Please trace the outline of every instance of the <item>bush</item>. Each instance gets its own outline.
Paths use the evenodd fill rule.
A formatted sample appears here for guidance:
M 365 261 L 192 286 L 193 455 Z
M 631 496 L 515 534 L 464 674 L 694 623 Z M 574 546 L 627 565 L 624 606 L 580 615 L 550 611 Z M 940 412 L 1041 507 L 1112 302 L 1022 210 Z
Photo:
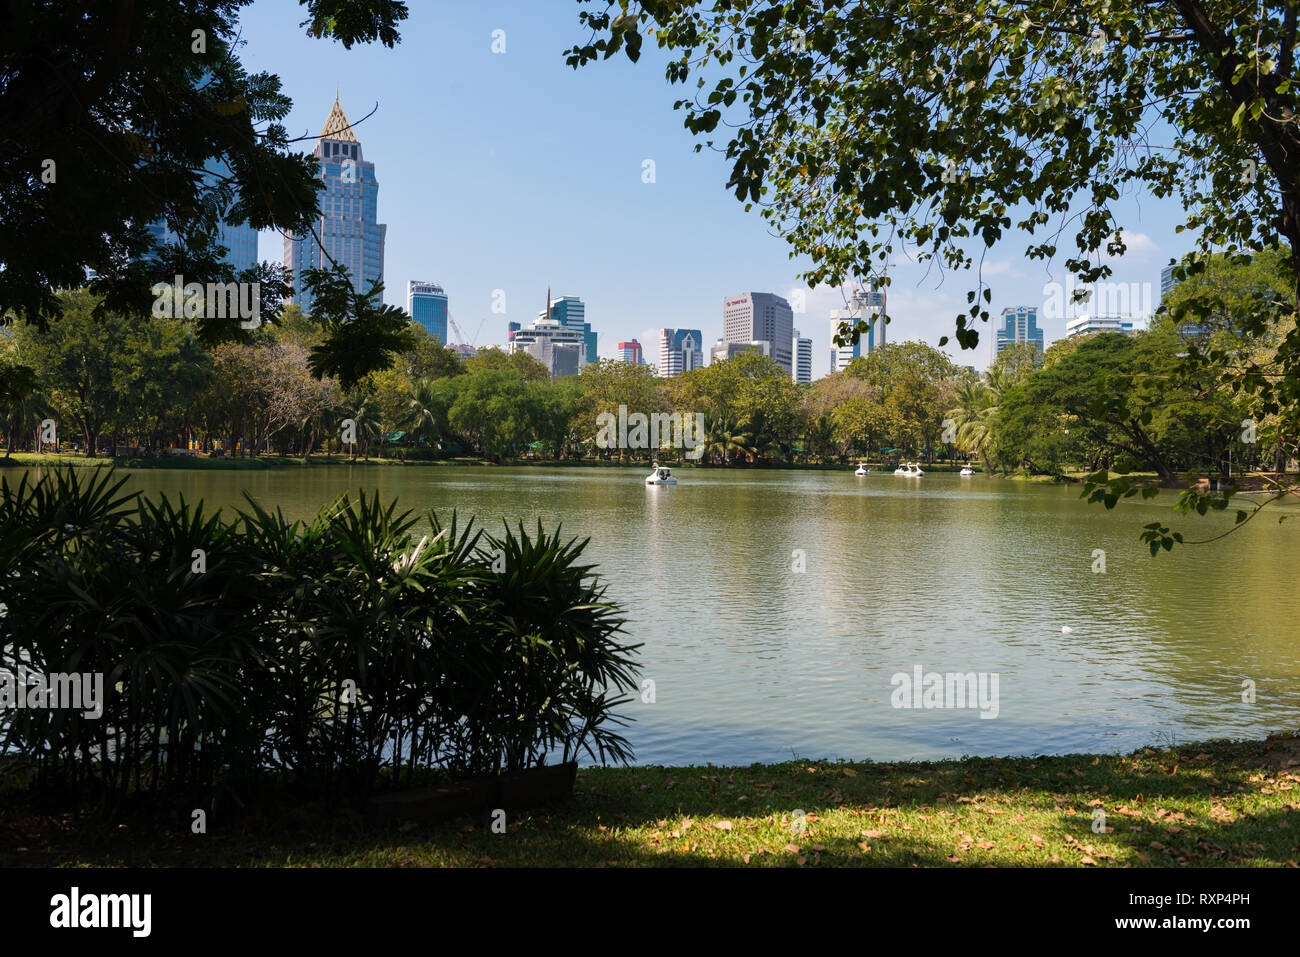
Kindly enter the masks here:
M 291 522 L 251 500 L 230 519 L 196 505 L 123 493 L 125 478 L 68 468 L 0 487 L 0 668 L 47 674 L 104 674 L 104 714 L 96 720 L 71 710 L 0 710 L 0 747 L 34 761 L 38 786 L 66 788 L 109 807 L 142 791 L 178 800 L 219 790 L 242 803 L 256 801 L 273 780 L 330 800 L 355 801 L 428 770 L 455 777 L 517 770 L 584 754 L 603 763 L 632 757 L 616 710 L 636 683 L 632 646 L 619 641 L 623 621 L 581 556 L 587 543 L 521 527 L 496 537 L 427 516 L 430 532 L 415 541 L 416 516 L 366 495 L 339 497 L 307 523 Z

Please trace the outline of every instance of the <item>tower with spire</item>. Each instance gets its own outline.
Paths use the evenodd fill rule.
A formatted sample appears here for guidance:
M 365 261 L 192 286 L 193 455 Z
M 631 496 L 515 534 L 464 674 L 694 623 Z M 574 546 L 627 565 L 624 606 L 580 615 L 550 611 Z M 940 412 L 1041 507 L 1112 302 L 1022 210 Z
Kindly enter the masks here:
M 312 152 L 320 167 L 320 214 L 309 230 L 286 234 L 284 249 L 284 266 L 292 271 L 295 290 L 292 301 L 310 313 L 312 297 L 303 289 L 300 278 L 304 270 L 310 268 L 328 268 L 335 262 L 347 267 L 355 289 L 364 292 L 383 277 L 386 225 L 377 221 L 378 186 L 374 163 L 364 159 L 360 142 L 342 107 L 336 89 L 336 97 Z

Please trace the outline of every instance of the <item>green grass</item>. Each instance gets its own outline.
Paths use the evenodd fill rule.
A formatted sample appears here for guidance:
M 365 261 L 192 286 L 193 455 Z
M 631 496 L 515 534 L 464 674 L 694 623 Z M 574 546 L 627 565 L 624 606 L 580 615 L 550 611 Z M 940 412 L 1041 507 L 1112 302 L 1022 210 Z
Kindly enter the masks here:
M 212 816 L 207 835 L 190 834 L 190 815 L 111 826 L 11 806 L 0 818 L 0 866 L 358 866 L 362 867 L 485 866 L 1028 866 L 1067 867 L 1180 866 L 1296 866 L 1300 856 L 1300 738 L 1289 736 L 1257 742 L 1215 742 L 1122 755 L 965 760 L 918 763 L 834 763 L 807 761 L 745 767 L 582 769 L 574 797 L 550 808 L 507 812 L 505 834 L 493 833 L 488 812 L 435 824 L 371 825 L 354 813 L 330 816 L 306 810 L 232 824 Z M 1094 831 L 1096 809 L 1106 811 L 1105 832 Z

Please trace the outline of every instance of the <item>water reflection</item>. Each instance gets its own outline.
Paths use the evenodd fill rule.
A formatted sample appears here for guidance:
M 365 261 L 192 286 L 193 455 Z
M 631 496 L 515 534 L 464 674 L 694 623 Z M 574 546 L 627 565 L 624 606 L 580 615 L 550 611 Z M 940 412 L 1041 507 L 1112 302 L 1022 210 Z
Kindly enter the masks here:
M 1136 537 L 1143 522 L 1172 519 L 1204 538 L 1232 522 L 1230 516 L 1180 520 L 1164 502 L 1126 503 L 1112 512 L 1080 502 L 1077 489 L 930 473 L 918 480 L 877 473 L 676 469 L 678 486 L 645 486 L 645 469 L 313 467 L 261 472 L 140 472 L 136 485 L 218 504 L 239 504 L 243 490 L 302 519 L 343 489 L 372 488 L 412 509 L 472 514 L 492 530 L 503 521 L 554 524 L 591 541 L 590 556 L 627 613 L 629 634 L 642 643 L 643 674 L 656 680 L 656 702 L 633 704 L 630 737 L 645 763 L 736 763 L 804 757 L 898 758 L 1125 749 L 1159 741 L 1254 734 L 1300 723 L 1300 592 L 1295 588 L 1300 522 L 1255 521 L 1220 542 L 1150 557 Z M 890 706 L 891 676 L 919 665 L 935 671 L 999 673 L 1001 706 L 996 720 L 980 720 L 975 710 L 900 710 Z M 1256 704 L 1241 701 L 1241 681 L 1256 682 Z M 1106 574 L 1092 572 L 1095 549 L 1106 551 Z

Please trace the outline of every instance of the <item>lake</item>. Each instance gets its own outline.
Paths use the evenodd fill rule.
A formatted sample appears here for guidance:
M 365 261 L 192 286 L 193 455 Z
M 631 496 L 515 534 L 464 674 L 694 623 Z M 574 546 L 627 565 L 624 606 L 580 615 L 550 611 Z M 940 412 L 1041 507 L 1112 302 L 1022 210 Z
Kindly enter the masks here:
M 1125 751 L 1147 744 L 1248 736 L 1300 725 L 1300 510 L 1275 507 L 1225 539 L 1152 557 L 1138 539 L 1141 525 L 1158 519 L 1199 540 L 1231 526 L 1231 516 L 1181 517 L 1172 511 L 1173 493 L 1109 510 L 1083 502 L 1076 487 L 931 473 L 919 479 L 840 471 L 680 470 L 676 487 L 645 487 L 645 469 L 331 466 L 263 471 L 143 471 L 132 473 L 133 487 L 221 505 L 238 504 L 245 489 L 262 502 L 304 519 L 341 490 L 367 488 L 416 510 L 453 510 L 498 530 L 502 520 L 555 526 L 591 540 L 588 553 L 625 613 L 653 694 L 626 707 L 638 764 L 733 764 L 801 758 L 902 759 L 971 755 Z M 952 695 L 928 700 L 901 683 L 919 671 L 983 675 L 984 708 Z M 1242 701 L 1245 681 L 1253 682 L 1255 703 Z

